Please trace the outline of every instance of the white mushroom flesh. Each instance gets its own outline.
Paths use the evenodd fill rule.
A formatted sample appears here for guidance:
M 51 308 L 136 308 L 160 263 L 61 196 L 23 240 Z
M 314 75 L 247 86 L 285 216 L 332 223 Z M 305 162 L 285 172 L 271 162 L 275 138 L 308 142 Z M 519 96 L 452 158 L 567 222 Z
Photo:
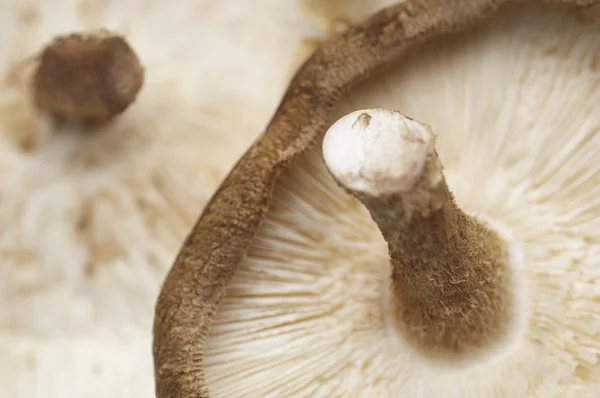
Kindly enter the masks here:
M 330 127 L 323 140 L 322 149 L 324 161 L 336 180 L 349 189 L 370 194 L 374 196 L 387 195 L 397 192 L 406 192 L 410 190 L 422 174 L 427 155 L 435 140 L 435 135 L 423 124 L 407 118 L 396 112 L 380 109 L 355 111 L 341 118 Z

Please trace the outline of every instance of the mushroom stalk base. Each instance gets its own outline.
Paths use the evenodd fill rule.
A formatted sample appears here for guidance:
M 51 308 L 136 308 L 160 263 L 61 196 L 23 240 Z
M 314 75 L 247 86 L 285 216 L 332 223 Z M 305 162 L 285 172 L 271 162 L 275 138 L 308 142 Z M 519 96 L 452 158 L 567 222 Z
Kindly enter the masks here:
M 436 154 L 432 153 L 425 167 L 424 177 L 410 192 L 382 197 L 369 196 L 356 192 L 350 192 L 366 206 L 388 244 L 391 266 L 393 308 L 395 319 L 404 338 L 419 351 L 439 359 L 444 357 L 453 359 L 487 350 L 505 338 L 511 326 L 513 301 L 510 286 L 509 252 L 507 243 L 485 225 L 458 208 L 441 172 L 441 166 Z M 426 176 L 439 176 L 433 179 Z

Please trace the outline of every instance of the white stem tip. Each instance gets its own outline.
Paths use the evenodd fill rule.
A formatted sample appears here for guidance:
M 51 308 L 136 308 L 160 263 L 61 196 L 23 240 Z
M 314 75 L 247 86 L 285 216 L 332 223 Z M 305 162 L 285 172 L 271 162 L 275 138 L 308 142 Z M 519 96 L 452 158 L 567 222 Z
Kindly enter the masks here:
M 322 144 L 323 158 L 327 167 L 336 180 L 347 189 L 373 196 L 382 196 L 408 192 L 415 186 L 422 174 L 429 154 L 435 150 L 435 135 L 429 127 L 392 110 L 378 109 L 367 109 L 352 112 L 336 121 L 327 131 Z

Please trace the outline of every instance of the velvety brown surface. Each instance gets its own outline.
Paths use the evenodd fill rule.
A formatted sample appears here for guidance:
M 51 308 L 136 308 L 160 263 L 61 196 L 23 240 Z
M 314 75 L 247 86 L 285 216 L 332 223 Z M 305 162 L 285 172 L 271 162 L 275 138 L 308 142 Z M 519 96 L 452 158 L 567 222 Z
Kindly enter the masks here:
M 58 37 L 43 50 L 33 81 L 34 102 L 38 108 L 60 119 L 93 124 L 101 123 L 122 112 L 133 102 L 142 86 L 144 78 L 144 71 L 136 54 L 123 37 L 103 30 L 93 33 L 80 34 L 76 33 L 63 37 Z

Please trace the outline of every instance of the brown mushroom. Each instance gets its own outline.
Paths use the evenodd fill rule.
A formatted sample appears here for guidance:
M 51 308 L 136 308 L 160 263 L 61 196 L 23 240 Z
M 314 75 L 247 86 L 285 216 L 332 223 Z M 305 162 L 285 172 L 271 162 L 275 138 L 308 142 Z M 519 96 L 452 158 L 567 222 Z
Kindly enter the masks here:
M 489 284 L 499 296 L 483 294 L 475 306 L 490 298 L 489 308 L 498 308 L 500 318 L 480 318 L 473 327 L 488 334 L 453 336 L 414 333 L 417 329 L 433 325 L 423 312 L 396 318 L 395 304 L 430 302 L 451 309 L 453 330 L 470 330 L 462 311 L 465 300 L 453 309 L 441 292 L 465 281 L 440 267 L 432 274 L 433 292 L 397 273 L 393 284 L 402 284 L 404 297 L 388 295 L 384 277 L 389 275 L 386 243 L 368 214 L 353 197 L 338 188 L 324 166 L 318 144 L 335 117 L 356 109 L 382 107 L 402 110 L 409 102 L 392 106 L 370 90 L 389 88 L 393 70 L 358 88 L 356 84 L 401 58 L 424 68 L 415 58 L 426 57 L 435 66 L 435 50 L 445 54 L 471 37 L 451 34 L 477 25 L 496 15 L 489 29 L 469 30 L 472 36 L 496 37 L 518 25 L 525 26 L 528 13 L 563 27 L 577 24 L 579 35 L 590 42 L 598 27 L 597 8 L 558 19 L 568 13 L 555 7 L 526 4 L 502 5 L 503 1 L 409 1 L 382 11 L 321 45 L 297 73 L 264 135 L 249 149 L 215 193 L 185 243 L 162 288 L 156 308 L 154 352 L 157 398 L 261 396 L 376 396 L 438 396 L 442 390 L 449 397 L 557 395 L 574 391 L 584 397 L 598 390 L 598 345 L 594 306 L 585 307 L 599 298 L 591 280 L 591 265 L 598 254 L 598 222 L 588 214 L 598 206 L 588 192 L 600 171 L 588 163 L 599 150 L 590 143 L 596 131 L 593 120 L 578 126 L 581 131 L 545 133 L 535 128 L 536 118 L 557 116 L 558 109 L 523 120 L 526 131 L 498 122 L 482 126 L 505 134 L 473 130 L 468 124 L 486 100 L 495 105 L 497 92 L 484 92 L 478 103 L 461 104 L 462 112 L 452 112 L 449 125 L 432 127 L 440 133 L 440 160 L 453 167 L 444 184 L 441 172 L 435 172 L 438 190 L 430 198 L 443 200 L 433 209 L 437 222 L 420 222 L 418 239 L 449 247 L 448 239 L 462 234 L 468 244 L 458 253 L 471 256 L 474 243 L 484 242 L 473 255 L 476 264 L 488 261 L 495 273 L 465 273 L 466 287 Z M 537 249 L 552 256 L 558 237 L 588 249 L 573 254 L 573 266 L 587 272 L 581 291 L 544 292 L 566 274 L 561 268 L 535 273 Z M 547 299 L 578 296 L 562 337 L 543 332 L 562 311 L 552 302 L 539 301 L 535 295 Z M 510 225 L 505 235 L 502 223 L 475 223 L 466 213 L 501 208 L 491 213 L 511 222 L 503 203 L 521 209 L 519 222 Z M 393 241 L 407 230 L 393 231 L 392 226 L 380 229 L 389 245 L 393 264 L 406 259 L 421 261 L 409 242 L 399 251 Z M 581 111 L 590 113 L 598 93 L 596 83 L 585 95 L 577 96 Z M 520 32 L 546 47 L 548 32 L 541 24 Z M 378 215 L 369 199 L 353 191 L 368 208 L 380 228 L 390 214 Z M 523 261 L 509 261 L 510 236 L 515 236 L 516 245 L 525 253 Z M 529 291 L 504 280 L 503 270 L 510 264 L 509 280 L 537 282 Z M 428 123 L 435 113 L 446 109 L 425 107 L 418 119 Z M 427 145 L 425 168 L 436 164 L 432 140 Z M 442 230 L 449 215 L 469 227 Z M 463 46 L 462 52 L 481 52 L 486 39 Z M 334 324 L 346 320 L 357 338 L 342 333 Z M 318 254 L 330 250 L 344 260 L 332 264 Z M 553 196 L 554 206 L 531 204 L 536 198 Z M 285 280 L 302 279 L 304 287 L 292 292 Z M 561 206 L 577 204 L 576 210 L 561 219 Z M 535 86 L 516 94 L 539 99 Z M 350 281 L 357 264 L 376 271 L 360 273 Z M 484 164 L 486 175 L 468 182 L 469 173 L 480 172 Z M 397 325 L 415 327 L 407 334 L 394 333 Z M 374 312 L 346 305 L 356 299 Z M 562 1 L 577 6 L 593 5 L 595 1 Z M 574 68 L 564 75 L 576 79 L 582 72 Z M 580 344 L 581 352 L 569 346 L 552 349 L 552 345 Z M 559 53 L 573 43 L 546 48 Z M 511 117 L 493 112 L 496 119 L 510 123 Z M 560 162 L 573 164 L 567 172 L 557 168 Z M 397 211 L 385 199 L 376 205 Z M 353 350 L 354 346 L 366 347 L 378 353 Z M 423 43 L 437 36 L 446 36 L 437 43 Z M 403 89 L 415 88 L 410 83 L 404 75 Z M 556 215 L 556 221 L 546 223 L 546 214 Z M 465 65 L 452 66 L 458 77 Z M 551 171 L 561 175 L 548 184 Z M 501 343 L 489 354 L 490 342 Z M 455 137 L 464 147 L 449 145 Z M 506 178 L 511 184 L 489 184 Z M 455 207 L 448 188 L 458 197 Z M 470 358 L 474 348 L 484 354 Z M 424 52 L 417 53 L 415 46 L 422 43 Z M 518 178 L 527 178 L 526 185 L 518 185 Z M 527 235 L 526 230 L 535 230 L 537 238 Z M 546 337 L 562 341 L 550 343 L 542 340 Z M 580 182 L 581 186 L 570 185 L 569 179 Z M 534 101 L 525 110 L 536 110 Z M 503 189 L 515 187 L 510 196 Z M 385 326 L 393 319 L 391 333 Z M 576 327 L 586 330 L 574 336 Z M 376 324 L 378 333 L 368 333 Z
M 43 49 L 32 80 L 34 102 L 37 108 L 59 119 L 87 123 L 102 123 L 123 112 L 135 99 L 142 86 L 144 78 L 144 71 L 136 54 L 122 35 L 102 29 L 97 31 L 76 33 L 57 37 Z

